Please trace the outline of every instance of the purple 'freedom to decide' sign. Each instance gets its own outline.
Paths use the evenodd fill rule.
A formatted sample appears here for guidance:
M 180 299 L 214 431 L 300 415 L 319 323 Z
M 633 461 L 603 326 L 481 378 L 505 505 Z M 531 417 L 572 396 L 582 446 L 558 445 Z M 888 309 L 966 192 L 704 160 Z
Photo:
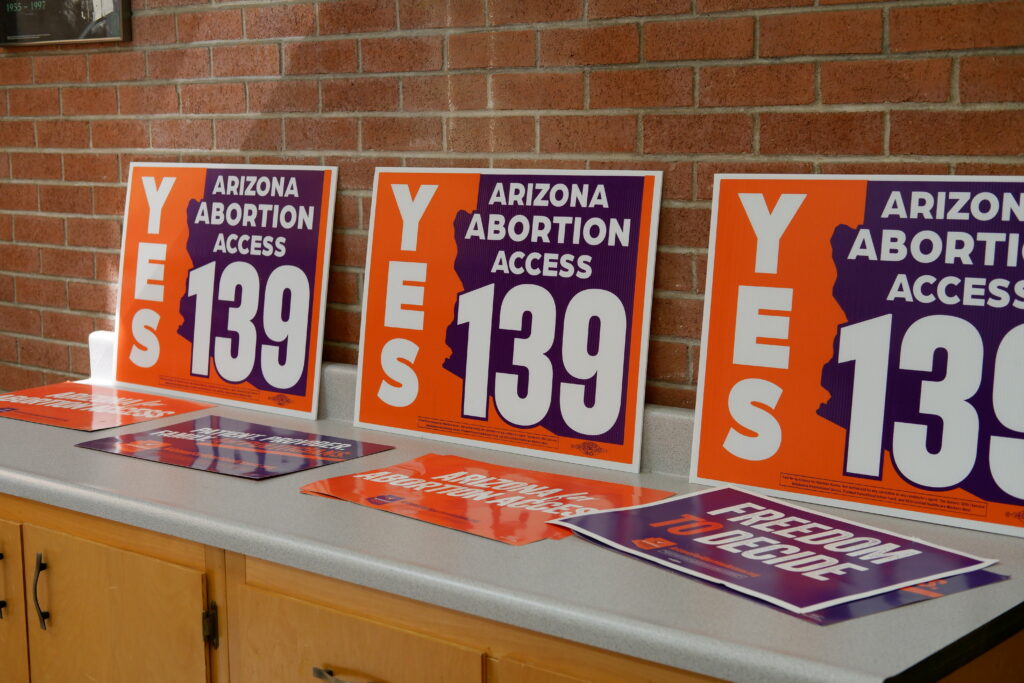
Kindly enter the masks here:
M 797 613 L 802 614 L 920 583 L 981 569 L 997 562 L 953 551 L 938 546 L 731 488 L 717 488 L 639 506 L 577 516 L 550 522 L 604 545 L 679 572 L 714 582 Z

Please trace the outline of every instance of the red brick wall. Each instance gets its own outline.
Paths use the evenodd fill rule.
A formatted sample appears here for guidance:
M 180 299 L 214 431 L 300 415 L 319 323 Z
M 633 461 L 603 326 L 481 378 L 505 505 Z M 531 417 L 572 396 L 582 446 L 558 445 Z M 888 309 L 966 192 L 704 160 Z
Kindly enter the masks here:
M 358 0 L 269 3 L 135 0 L 132 43 L 0 50 L 0 388 L 13 389 L 88 373 L 86 334 L 112 326 L 126 166 L 133 160 L 338 164 L 341 178 L 326 328 L 325 359 L 352 363 L 357 357 L 360 287 L 373 168 L 382 165 L 662 169 L 665 183 L 652 329 L 648 400 L 657 403 L 690 407 L 694 401 L 712 177 L 715 172 L 1024 173 L 1024 2 L 1017 0 Z

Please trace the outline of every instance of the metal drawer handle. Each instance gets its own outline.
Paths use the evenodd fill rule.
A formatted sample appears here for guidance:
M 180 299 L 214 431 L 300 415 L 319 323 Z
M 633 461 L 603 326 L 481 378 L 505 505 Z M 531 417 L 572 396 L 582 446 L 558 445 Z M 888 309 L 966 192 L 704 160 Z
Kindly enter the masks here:
M 3 599 L 0 599 L 0 619 L 3 619 L 3 609 L 7 607 L 7 601 Z M 4 554 L 0 551 L 0 560 L 4 560 Z
M 314 666 L 312 669 L 312 674 L 314 678 L 331 683 L 375 683 L 372 679 L 362 677 L 350 678 L 339 678 L 335 676 L 335 671 L 328 667 L 323 668 Z
M 38 593 L 38 584 L 41 572 L 48 569 L 48 565 L 43 560 L 42 553 L 37 553 L 36 558 L 35 569 L 33 581 L 33 599 L 41 630 L 46 630 L 46 620 L 50 618 L 50 612 L 42 610 L 39 600 Z

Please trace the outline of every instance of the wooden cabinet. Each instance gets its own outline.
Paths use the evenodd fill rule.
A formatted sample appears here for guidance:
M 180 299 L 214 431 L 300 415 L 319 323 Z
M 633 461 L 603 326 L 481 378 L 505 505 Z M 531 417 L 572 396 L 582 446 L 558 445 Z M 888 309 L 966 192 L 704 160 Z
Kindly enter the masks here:
M 80 680 L 115 681 L 164 681 L 168 683 L 193 683 L 206 680 L 206 646 L 203 639 L 202 616 L 206 604 L 203 572 L 32 525 L 23 526 L 24 570 L 29 586 L 28 628 L 32 683 Z M 37 598 L 47 618 L 42 621 L 34 603 Z
M 5 603 L 0 613 L 3 617 L 0 621 L 0 669 L 3 673 L 3 680 L 13 683 L 30 683 L 29 674 L 26 623 L 26 608 L 22 564 L 21 525 L 6 521 L 0 520 L 0 552 L 3 556 L 0 562 L 0 599 Z
M 487 679 L 488 683 L 587 683 L 584 679 L 579 678 L 534 665 L 523 663 L 510 658 L 491 660 Z
M 4 683 L 63 683 L 71 681 L 193 683 L 316 683 L 313 668 L 333 671 L 338 680 L 384 683 L 616 683 L 627 681 L 658 683 L 706 683 L 715 679 L 545 635 L 311 573 L 66 510 L 0 495 L 0 601 L 0 680 Z M 1010 680 L 1017 673 L 1024 634 L 1017 635 L 952 675 L 949 680 Z M 203 613 L 212 602 L 220 606 L 219 649 L 204 643 Z M 42 629 L 35 603 L 49 615 Z
M 216 554 L 203 546 L 45 506 L 0 495 L 0 536 L 5 607 L 0 625 L 0 670 L 4 681 L 43 683 L 89 680 L 113 683 L 147 681 L 191 683 L 216 682 L 217 663 L 204 639 L 204 612 L 208 610 L 210 579 L 223 579 L 216 571 Z
M 232 639 L 240 649 L 241 668 L 235 677 L 248 683 L 310 683 L 314 667 L 333 671 L 336 677 L 345 680 L 370 680 L 382 683 L 482 683 L 484 654 L 480 651 L 320 606 L 309 602 L 246 586 L 239 586 L 239 621 L 232 624 Z
M 486 681 L 490 683 L 620 683 L 627 680 L 657 683 L 704 683 L 714 679 L 514 627 L 253 558 L 227 553 L 228 603 L 232 680 L 241 683 L 315 683 L 312 667 L 332 668 L 339 679 L 381 683 Z

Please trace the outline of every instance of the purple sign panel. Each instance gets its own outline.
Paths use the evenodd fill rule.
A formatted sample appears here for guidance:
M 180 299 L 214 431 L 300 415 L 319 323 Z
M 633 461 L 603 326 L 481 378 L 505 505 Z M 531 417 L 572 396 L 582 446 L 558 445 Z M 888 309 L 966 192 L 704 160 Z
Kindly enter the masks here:
M 504 301 L 512 290 L 528 282 L 549 292 L 554 310 L 567 311 L 575 298 L 598 287 L 615 298 L 604 297 L 625 313 L 634 301 L 639 240 L 631 234 L 630 226 L 642 225 L 644 176 L 607 176 L 595 184 L 592 177 L 567 175 L 559 177 L 555 187 L 568 189 L 564 206 L 552 206 L 550 198 L 540 204 L 509 200 L 513 187 L 532 189 L 552 185 L 549 176 L 481 175 L 476 211 L 458 213 L 454 222 L 457 251 L 455 270 L 468 293 L 491 285 L 495 301 Z M 588 428 L 585 433 L 559 410 L 550 410 L 531 422 L 561 436 L 623 444 L 626 415 L 626 382 L 619 382 L 614 399 L 619 409 L 601 424 L 602 433 Z M 492 331 L 491 346 L 494 373 L 488 380 L 487 395 L 500 413 L 505 402 L 496 394 L 495 377 L 502 373 L 529 381 L 514 349 L 522 330 L 500 325 Z M 597 352 L 602 330 L 616 323 L 595 315 L 587 323 L 595 332 L 579 339 L 579 329 L 552 326 L 551 347 L 559 350 L 566 343 L 592 355 Z M 443 366 L 464 380 L 472 367 L 468 352 L 470 327 L 454 319 L 446 331 L 446 342 L 453 352 Z M 527 226 L 532 233 L 549 235 L 539 243 L 559 245 L 554 260 L 537 251 L 527 255 L 519 246 L 517 226 Z M 625 341 L 612 371 L 623 377 L 628 370 L 632 321 L 624 314 L 614 332 Z M 556 386 L 577 381 L 566 363 L 552 364 L 552 381 Z M 571 202 L 573 188 L 587 188 L 587 198 Z M 488 228 L 503 225 L 501 239 L 488 236 Z M 551 270 L 558 274 L 558 287 L 548 287 Z
M 194 295 L 181 298 L 179 306 L 183 323 L 177 331 L 195 348 L 199 336 L 207 347 L 209 338 L 230 340 L 235 356 L 242 356 L 247 336 L 252 336 L 251 345 L 258 349 L 266 349 L 274 364 L 246 363 L 240 371 L 223 368 L 242 364 L 230 354 L 212 354 L 214 364 L 223 356 L 217 371 L 235 382 L 244 381 L 264 391 L 301 396 L 306 390 L 309 360 L 305 353 L 312 332 L 305 322 L 314 318 L 311 284 L 318 281 L 320 234 L 324 170 L 266 169 L 257 174 L 245 167 L 231 168 L 211 168 L 206 175 L 203 198 L 189 202 L 186 211 L 188 226 L 187 252 L 193 265 L 190 273 L 191 291 L 198 291 L 208 278 L 210 291 L 217 291 L 219 299 L 241 300 L 247 320 L 256 322 L 284 315 L 283 324 L 240 327 L 231 307 L 213 307 L 213 315 L 208 319 L 196 311 L 206 303 L 204 297 Z M 204 354 L 202 363 L 192 365 L 192 376 L 210 376 L 209 354 Z M 272 296 L 255 296 L 262 283 L 273 284 Z M 282 345 L 282 331 L 288 332 Z
M 824 626 L 874 614 L 887 610 L 938 598 L 1007 580 L 1011 577 L 986 570 L 979 570 L 971 572 L 928 581 L 869 597 L 798 615 L 802 619 Z
M 875 528 L 858 524 L 731 488 L 721 488 L 676 497 L 652 504 L 567 518 L 551 522 L 599 543 L 659 565 L 719 584 L 801 615 L 900 588 L 977 570 L 996 563 Z
M 893 340 L 878 361 L 889 366 L 882 414 L 876 423 L 851 424 L 854 398 L 856 366 L 839 349 L 822 371 L 822 385 L 832 396 L 818 414 L 846 429 L 873 430 L 880 438 L 880 449 L 893 454 L 893 467 L 904 480 L 924 489 L 943 490 L 956 486 L 984 501 L 1016 505 L 1024 502 L 1024 472 L 1019 465 L 1024 414 L 1020 390 L 1005 386 L 1020 371 L 1024 348 L 1024 282 L 1021 278 L 1021 218 L 1024 214 L 1024 182 L 932 181 L 868 181 L 864 223 L 858 230 L 837 226 L 831 240 L 837 274 L 833 292 L 847 319 L 844 334 L 871 327 L 873 335 Z M 867 459 L 848 452 L 844 466 L 847 475 L 877 480 L 882 476 L 879 458 Z M 949 391 L 957 392 L 957 407 L 947 411 Z M 918 444 L 916 431 L 927 435 Z
M 120 435 L 77 444 L 84 448 L 232 476 L 260 480 L 341 462 L 389 450 L 394 447 L 338 437 L 297 431 L 213 415 L 209 415 L 162 428 Z

